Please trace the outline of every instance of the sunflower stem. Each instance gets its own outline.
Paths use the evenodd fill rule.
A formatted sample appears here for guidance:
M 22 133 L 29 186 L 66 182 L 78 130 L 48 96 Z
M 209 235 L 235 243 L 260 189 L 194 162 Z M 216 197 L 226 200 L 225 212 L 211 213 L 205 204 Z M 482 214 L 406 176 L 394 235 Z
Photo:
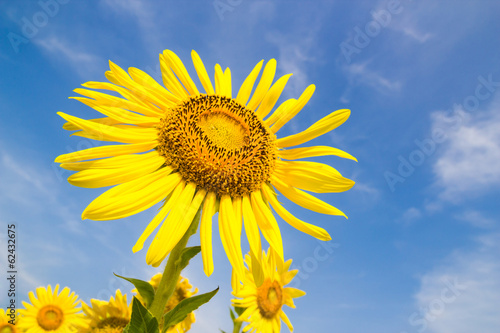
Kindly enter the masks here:
M 182 270 L 179 259 L 186 246 L 189 239 L 196 231 L 198 227 L 201 215 L 201 208 L 195 216 L 190 226 L 184 235 L 171 252 L 167 262 L 153 301 L 149 310 L 158 321 L 161 328 L 165 306 L 172 295 L 175 289 Z
M 234 326 L 233 333 L 240 333 L 240 328 L 241 330 L 242 322 L 240 321 L 236 321 L 235 319 L 234 324 Z

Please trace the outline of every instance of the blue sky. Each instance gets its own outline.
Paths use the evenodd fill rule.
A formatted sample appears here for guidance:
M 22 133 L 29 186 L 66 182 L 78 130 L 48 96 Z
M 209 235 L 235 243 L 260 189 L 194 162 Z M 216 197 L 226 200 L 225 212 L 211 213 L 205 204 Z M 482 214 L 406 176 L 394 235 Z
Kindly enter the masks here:
M 351 118 L 338 129 L 315 140 L 312 144 L 336 146 L 358 157 L 359 163 L 332 157 L 314 159 L 332 165 L 357 183 L 349 192 L 319 196 L 347 213 L 349 220 L 312 213 L 291 204 L 286 205 L 297 217 L 326 228 L 334 239 L 325 245 L 279 221 L 284 239 L 285 254 L 302 273 L 293 284 L 308 293 L 296 302 L 297 309 L 285 309 L 297 332 L 395 333 L 498 332 L 500 321 L 500 217 L 498 206 L 500 178 L 500 47 L 498 41 L 500 4 L 496 1 L 258 1 L 242 0 L 143 2 L 134 0 L 78 1 L 72 0 L 0 1 L 0 224 L 3 248 L 8 223 L 16 223 L 18 231 L 18 302 L 27 298 L 27 292 L 41 285 L 60 283 L 76 291 L 85 302 L 96 297 L 107 300 L 117 287 L 128 293 L 130 286 L 112 276 L 112 272 L 148 280 L 157 270 L 145 264 L 145 250 L 133 255 L 131 248 L 155 213 L 154 208 L 130 218 L 106 222 L 80 221 L 81 211 L 103 190 L 72 187 L 66 180 L 70 173 L 58 168 L 53 159 L 60 154 L 95 146 L 93 142 L 69 136 L 55 112 L 60 111 L 87 119 L 95 117 L 94 111 L 69 97 L 85 81 L 104 81 L 109 59 L 124 68 L 137 67 L 160 79 L 158 54 L 167 48 L 176 52 L 193 74 L 189 53 L 195 48 L 212 74 L 215 62 L 230 68 L 236 88 L 260 59 L 277 59 L 279 75 L 293 73 L 282 99 L 296 97 L 312 82 L 317 91 L 304 110 L 285 127 L 281 136 L 301 130 L 336 109 L 351 108 Z M 217 235 L 214 231 L 215 274 L 208 278 L 203 274 L 201 258 L 196 258 L 184 273 L 203 293 L 221 287 L 211 306 L 198 309 L 192 332 L 219 332 L 219 328 L 231 330 L 227 308 L 230 302 L 230 268 Z M 7 305 L 5 278 L 0 279 L 0 306 Z M 0 258 L 4 272 L 6 256 Z

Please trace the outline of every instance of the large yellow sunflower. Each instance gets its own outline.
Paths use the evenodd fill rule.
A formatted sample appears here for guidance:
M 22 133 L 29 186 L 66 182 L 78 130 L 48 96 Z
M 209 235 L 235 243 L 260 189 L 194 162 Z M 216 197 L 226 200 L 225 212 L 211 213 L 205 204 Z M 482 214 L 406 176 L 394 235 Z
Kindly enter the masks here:
M 279 227 L 270 207 L 292 226 L 321 240 L 331 240 L 329 234 L 323 229 L 297 219 L 279 203 L 275 190 L 294 202 L 306 208 L 323 214 L 345 215 L 339 210 L 304 191 L 320 193 L 347 191 L 355 182 L 344 177 L 333 167 L 320 163 L 294 160 L 315 156 L 334 155 L 355 160 L 352 156 L 338 149 L 326 146 L 293 148 L 317 137 L 341 125 L 350 116 L 350 111 L 345 109 L 334 112 L 321 119 L 302 132 L 278 139 L 275 134 L 301 110 L 312 96 L 315 86 L 310 84 L 298 99 L 290 99 L 275 107 L 291 73 L 274 81 L 277 62 L 272 58 L 266 65 L 256 85 L 264 61 L 259 62 L 244 81 L 237 93 L 233 92 L 230 69 L 222 70 L 219 64 L 215 65 L 215 88 L 198 54 L 192 50 L 192 58 L 197 75 L 205 92 L 200 92 L 182 62 L 172 51 L 167 50 L 159 55 L 164 87 L 138 68 L 129 68 L 128 73 L 112 62 L 106 76 L 110 82 L 88 82 L 82 85 L 88 89 L 74 89 L 84 97 L 73 97 L 93 108 L 106 117 L 86 120 L 59 112 L 67 122 L 62 128 L 76 131 L 73 135 L 101 141 L 112 141 L 124 144 L 95 147 L 59 156 L 56 160 L 65 169 L 78 171 L 67 179 L 73 185 L 90 188 L 113 186 L 90 203 L 82 215 L 82 219 L 105 220 L 117 219 L 136 214 L 164 200 L 161 209 L 142 234 L 133 248 L 134 252 L 141 250 L 146 239 L 158 228 L 146 255 L 147 263 L 157 267 L 183 236 L 198 210 L 202 209 L 200 233 L 204 270 L 208 276 L 213 272 L 212 247 L 212 216 L 218 211 L 218 225 L 223 246 L 232 265 L 240 275 L 245 274 L 240 243 L 243 222 L 252 252 L 260 256 L 260 232 L 283 260 L 282 240 Z M 111 90 L 112 95 L 95 90 Z
M 105 301 L 94 299 L 91 300 L 91 306 L 90 306 L 82 302 L 82 308 L 85 315 L 86 323 L 77 329 L 79 333 L 102 332 L 115 332 L 113 331 L 121 332 L 126 325 L 130 322 L 132 309 L 130 304 L 127 303 L 126 295 L 122 295 L 121 290 L 116 290 L 115 297 L 110 297 L 110 301 Z
M 196 287 L 193 291 L 193 286 L 190 284 L 188 279 L 180 276 L 174 291 L 172 295 L 169 299 L 165 306 L 164 313 L 166 313 L 174 308 L 179 303 L 183 300 L 192 296 L 198 292 L 198 290 Z M 187 332 L 195 321 L 195 316 L 194 312 L 189 313 L 185 319 L 167 330 L 167 333 L 182 333 Z M 153 287 L 156 292 L 160 283 L 162 277 L 162 273 L 157 273 L 159 274 L 154 275 L 149 282 Z M 138 294 L 134 297 L 136 297 L 145 305 L 143 299 L 136 289 L 133 289 L 132 292 Z
M 31 304 L 23 301 L 24 309 L 19 310 L 21 317 L 18 327 L 28 333 L 41 333 L 45 332 L 62 333 L 76 332 L 75 326 L 84 324 L 84 321 L 79 304 L 78 296 L 67 287 L 63 288 L 59 294 L 59 285 L 55 286 L 53 291 L 50 285 L 46 288 L 42 287 L 36 288 L 36 297 L 33 292 L 29 292 L 29 297 Z
M 280 262 L 280 258 L 276 258 L 275 252 L 270 249 L 267 254 L 264 251 L 261 261 L 256 260 L 252 261 L 250 255 L 245 256 L 245 262 L 248 268 L 244 277 L 239 283 L 238 279 L 233 279 L 233 295 L 242 299 L 232 299 L 234 306 L 246 309 L 236 320 L 248 322 L 248 325 L 242 330 L 245 332 L 279 333 L 281 330 L 281 320 L 283 320 L 291 332 L 293 327 L 288 318 L 282 309 L 283 304 L 295 309 L 293 298 L 304 296 L 305 292 L 295 288 L 285 287 L 293 278 L 298 272 L 298 270 L 289 270 L 292 260 L 288 260 L 284 264 Z
M 21 331 L 18 327 L 19 324 L 17 311 L 16 310 L 15 318 L 11 318 L 8 313 L 9 312 L 5 311 L 2 307 L 2 309 L 0 309 L 0 333 L 20 333 Z M 13 322 L 14 324 L 10 323 Z

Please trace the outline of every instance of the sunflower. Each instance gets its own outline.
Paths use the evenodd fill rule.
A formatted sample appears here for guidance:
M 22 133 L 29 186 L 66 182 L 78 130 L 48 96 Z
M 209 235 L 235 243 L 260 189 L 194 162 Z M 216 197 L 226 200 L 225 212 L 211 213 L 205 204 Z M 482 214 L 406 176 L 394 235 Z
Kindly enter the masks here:
M 36 297 L 33 292 L 29 292 L 29 297 L 31 304 L 23 301 L 24 309 L 19 310 L 21 317 L 19 328 L 28 333 L 35 333 L 52 332 L 57 333 L 76 332 L 75 326 L 84 324 L 83 316 L 80 312 L 78 296 L 67 287 L 64 287 L 59 294 L 59 285 L 55 286 L 53 291 L 50 285 L 46 288 L 42 287 L 36 288 Z
M 82 308 L 87 321 L 83 326 L 79 327 L 78 332 L 80 333 L 97 332 L 115 332 L 113 331 L 121 332 L 126 325 L 130 322 L 131 316 L 131 304 L 127 303 L 126 295 L 122 295 L 121 291 L 117 289 L 115 297 L 111 296 L 109 301 L 105 301 L 94 299 L 91 300 L 91 307 L 84 303 L 82 303 Z
M 15 318 L 11 318 L 8 314 L 7 311 L 2 308 L 1 310 L 0 308 L 0 333 L 20 333 L 21 331 L 15 326 L 19 324 L 17 312 L 16 310 L 16 313 Z M 14 324 L 10 323 L 13 322 Z
M 354 185 L 353 181 L 343 177 L 337 170 L 327 164 L 295 160 L 315 156 L 334 155 L 355 160 L 351 155 L 333 147 L 323 146 L 293 148 L 332 130 L 346 121 L 350 114 L 348 109 L 338 110 L 321 119 L 302 132 L 278 139 L 275 134 L 305 106 L 315 90 L 315 85 L 308 86 L 298 99 L 288 99 L 275 108 L 277 102 L 291 74 L 280 77 L 273 83 L 277 63 L 273 58 L 265 65 L 259 81 L 255 84 L 263 66 L 263 60 L 256 65 L 244 81 L 238 92 L 234 95 L 229 67 L 223 72 L 219 64 L 215 65 L 215 88 L 197 52 L 192 51 L 192 58 L 197 75 L 205 92 L 200 92 L 180 59 L 172 51 L 166 50 L 159 56 L 164 87 L 138 68 L 129 68 L 128 72 L 111 62 L 105 77 L 111 82 L 88 82 L 73 91 L 85 97 L 73 97 L 101 113 L 105 117 L 85 120 L 61 112 L 57 113 L 68 122 L 62 128 L 75 131 L 74 135 L 94 140 L 124 143 L 119 145 L 104 145 L 62 155 L 55 159 L 63 169 L 78 171 L 67 179 L 73 185 L 89 188 L 113 186 L 90 203 L 82 214 L 82 219 L 107 220 L 122 218 L 141 212 L 163 200 L 162 206 L 133 247 L 134 252 L 141 250 L 146 239 L 158 228 L 146 254 L 146 262 L 156 268 L 183 236 L 197 212 L 201 209 L 200 239 L 205 273 L 209 275 L 213 272 L 212 245 L 212 217 L 218 210 L 218 225 L 223 246 L 230 262 L 240 275 L 245 274 L 241 246 L 241 232 L 243 223 L 253 253 L 259 256 L 261 252 L 261 233 L 283 261 L 283 247 L 280 229 L 271 209 L 292 226 L 321 240 L 331 240 L 330 236 L 324 229 L 297 219 L 279 203 L 276 192 L 280 192 L 294 203 L 319 213 L 345 216 L 341 211 L 306 192 L 324 193 L 346 191 Z M 110 94 L 95 90 L 108 90 Z
M 239 321 L 245 321 L 250 323 L 242 330 L 245 332 L 249 331 L 254 332 L 277 333 L 281 331 L 281 320 L 283 320 L 291 332 L 293 327 L 288 318 L 282 309 L 283 304 L 295 309 L 293 298 L 304 296 L 305 292 L 295 288 L 285 287 L 293 278 L 298 272 L 298 270 L 289 270 L 292 260 L 290 259 L 283 264 L 276 256 L 275 252 L 270 249 L 267 253 L 263 252 L 262 261 L 252 260 L 250 255 L 246 255 L 245 262 L 247 265 L 246 273 L 241 282 L 233 278 L 233 295 L 242 299 L 232 299 L 233 306 L 244 308 L 244 312 L 236 319 Z
M 193 291 L 193 286 L 190 284 L 188 279 L 181 276 L 178 281 L 175 289 L 172 295 L 169 299 L 165 307 L 164 312 L 165 313 L 173 309 L 177 304 L 183 300 L 192 296 L 198 292 L 198 290 L 196 287 Z M 187 332 L 195 321 L 195 317 L 194 312 L 190 312 L 184 320 L 177 324 L 167 330 L 167 333 L 180 333 Z M 159 274 L 154 275 L 149 282 L 153 287 L 154 290 L 156 291 L 160 283 L 162 277 L 162 273 L 157 273 Z M 136 289 L 133 289 L 132 292 L 136 293 L 136 297 L 145 305 L 143 299 Z

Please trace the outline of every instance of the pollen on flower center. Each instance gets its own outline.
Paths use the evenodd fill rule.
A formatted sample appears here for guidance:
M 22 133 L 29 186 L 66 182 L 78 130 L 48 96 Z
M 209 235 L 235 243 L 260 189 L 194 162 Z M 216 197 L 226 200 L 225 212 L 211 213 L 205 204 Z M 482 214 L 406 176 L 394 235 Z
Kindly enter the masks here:
M 124 318 L 114 317 L 108 317 L 100 322 L 97 326 L 99 328 L 122 328 L 126 327 L 129 322 L 130 321 Z
M 283 304 L 283 298 L 282 289 L 278 281 L 271 281 L 268 277 L 264 282 L 257 290 L 257 303 L 259 310 L 260 314 L 265 318 L 273 318 L 278 312 L 281 308 Z
M 1 325 L 0 326 L 0 333 L 14 333 L 16 332 L 14 327 L 9 324 L 3 324 Z
M 39 310 L 36 318 L 39 326 L 46 330 L 55 330 L 60 327 L 63 322 L 64 318 L 64 314 L 60 308 L 56 306 L 52 305 L 46 305 Z
M 230 150 L 241 148 L 249 141 L 249 133 L 248 126 L 240 119 L 238 119 L 233 115 L 223 110 L 218 111 L 210 111 L 206 112 L 200 116 L 198 124 L 204 134 L 212 141 L 214 145 Z
M 200 187 L 219 195 L 228 194 L 232 196 L 238 196 L 258 190 L 263 182 L 268 182 L 275 167 L 277 152 L 274 136 L 252 110 L 247 109 L 233 99 L 215 95 L 199 95 L 190 98 L 167 112 L 158 125 L 158 143 L 157 152 L 166 159 L 166 164 L 178 169 L 184 179 L 189 182 L 194 182 Z

